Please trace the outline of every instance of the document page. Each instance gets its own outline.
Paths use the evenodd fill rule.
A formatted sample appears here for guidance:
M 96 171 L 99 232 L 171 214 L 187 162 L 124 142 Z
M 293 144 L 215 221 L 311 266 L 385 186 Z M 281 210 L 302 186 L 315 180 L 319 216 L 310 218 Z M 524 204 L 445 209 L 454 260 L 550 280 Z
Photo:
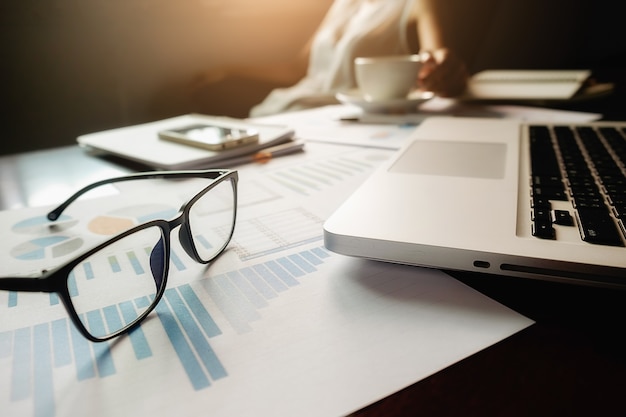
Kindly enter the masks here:
M 399 149 L 407 143 L 416 127 L 428 117 L 447 116 L 464 117 L 508 118 L 531 122 L 565 122 L 569 123 L 594 121 L 601 118 L 602 114 L 541 108 L 529 106 L 478 103 L 440 97 L 436 97 L 421 105 L 416 113 L 388 114 L 366 113 L 354 106 L 342 105 L 333 105 L 252 119 L 256 123 L 282 124 L 293 128 L 298 138 L 311 142 L 319 142 L 390 149 Z
M 92 343 L 79 334 L 56 294 L 0 291 L 0 407 L 3 415 L 51 417 L 56 416 L 197 415 L 314 416 L 345 415 L 404 388 L 531 325 L 531 321 L 439 271 L 350 258 L 328 252 L 322 242 L 322 221 L 393 151 L 310 142 L 303 153 L 281 157 L 264 165 L 243 166 L 239 171 L 239 207 L 234 236 L 226 252 L 208 266 L 195 263 L 178 244 L 178 229 L 171 232 L 172 248 L 168 287 L 156 310 L 132 332 L 107 342 Z M 53 228 L 44 217 L 49 207 L 0 212 L 0 276 L 35 276 L 39 271 L 60 265 L 108 238 L 120 218 L 132 225 L 158 217 L 171 218 L 188 197 L 183 186 L 172 192 L 148 188 L 128 200 L 120 187 L 106 195 L 81 199 L 72 204 Z M 118 270 L 124 268 L 141 275 L 148 267 L 144 248 L 133 248 L 122 256 L 110 255 L 102 264 L 85 264 L 75 274 L 92 274 L 95 269 Z M 95 313 L 105 323 L 119 307 Z M 138 308 L 140 300 L 128 300 Z

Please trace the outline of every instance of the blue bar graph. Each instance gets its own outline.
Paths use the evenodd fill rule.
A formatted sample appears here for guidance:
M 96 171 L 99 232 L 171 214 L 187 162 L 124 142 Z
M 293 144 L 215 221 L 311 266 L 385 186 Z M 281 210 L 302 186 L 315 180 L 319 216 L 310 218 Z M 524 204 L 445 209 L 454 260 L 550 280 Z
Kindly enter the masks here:
M 139 360 L 148 358 L 152 356 L 152 351 L 140 325 L 129 332 L 129 336 L 136 358 Z M 131 302 L 123 302 L 119 304 L 125 324 L 128 324 L 136 319 L 137 314 Z M 110 326 L 121 328 L 121 321 L 114 305 L 104 309 L 105 315 Z
M 76 368 L 77 379 L 80 381 L 92 378 L 96 376 L 95 366 L 94 365 L 90 347 L 90 342 L 81 335 L 74 325 L 69 326 L 71 343 L 74 354 L 74 361 Z
M 292 262 L 286 257 L 282 257 L 277 259 L 278 262 L 291 276 L 296 278 L 304 276 L 304 272 L 300 269 Z
M 18 293 L 14 291 L 9 291 L 8 296 L 8 307 L 13 307 L 17 306 L 18 297 Z
M 54 349 L 54 363 L 55 367 L 59 367 L 68 365 L 72 363 L 72 359 L 70 347 L 70 343 L 67 326 L 68 326 L 68 319 L 62 318 L 64 319 L 59 319 L 52 322 L 52 333 Z
M 218 308 L 237 333 L 245 333 L 253 330 L 251 323 L 261 318 L 260 310 L 268 306 L 270 301 L 291 287 L 300 285 L 299 279 L 315 271 L 330 254 L 320 247 L 306 251 L 302 251 L 297 254 L 288 256 L 243 268 L 238 270 L 212 277 L 202 282 L 202 286 L 213 300 Z
M 245 278 L 239 271 L 236 271 L 225 274 L 230 280 L 251 304 L 256 308 L 260 308 L 268 306 L 268 302 Z
M 299 254 L 288 255 L 288 259 L 292 261 L 295 265 L 307 274 L 315 272 L 316 270 L 315 266 L 310 263 L 304 258 Z
M 202 282 L 202 284 L 205 289 L 232 327 L 237 333 L 245 333 L 252 330 L 248 323 L 248 319 L 244 317 L 240 309 L 236 307 L 214 279 L 210 279 Z
M 261 319 L 261 317 L 257 310 L 248 300 L 243 293 L 241 293 L 229 278 L 225 275 L 219 275 L 213 278 L 228 299 L 228 304 L 238 308 L 239 315 L 247 322 Z
M 303 251 L 298 254 L 301 256 L 314 267 L 315 266 L 321 265 L 323 263 L 321 259 L 312 252 L 307 251 Z
M 46 417 L 54 415 L 55 403 L 54 393 L 50 338 L 50 329 L 48 323 L 38 325 L 34 327 L 34 341 L 33 345 L 34 351 L 34 370 L 33 383 L 34 413 L 36 417 Z
M 228 372 L 211 346 L 210 339 L 221 335 L 222 331 L 207 309 L 197 289 L 202 290 L 215 304 L 218 310 L 237 333 L 245 333 L 253 330 L 252 323 L 262 318 L 261 312 L 275 299 L 290 288 L 300 285 L 300 279 L 313 272 L 331 255 L 322 248 L 318 247 L 273 260 L 258 263 L 201 280 L 195 290 L 190 283 L 168 289 L 154 311 L 192 387 L 196 390 L 205 389 L 217 381 L 228 376 Z M 83 337 L 69 318 L 60 318 L 47 323 L 0 333 L 0 358 L 12 358 L 10 396 L 12 401 L 32 400 L 36 416 L 53 417 L 55 413 L 54 377 L 56 368 L 73 367 L 77 381 L 111 377 L 117 373 L 114 345 L 107 342 L 93 343 Z M 94 332 L 105 334 L 108 328 L 118 328 L 136 319 L 138 312 L 150 304 L 151 298 L 144 297 L 88 312 L 82 318 Z M 141 325 L 131 330 L 127 336 L 137 361 L 156 359 L 148 337 Z M 133 258 L 135 252 L 129 252 L 130 267 L 137 271 Z M 106 260 L 112 267 L 119 264 L 110 257 Z M 58 303 L 58 296 L 51 294 L 51 304 Z M 90 274 L 85 266 L 85 275 Z M 150 337 L 159 337 L 153 332 Z
M 206 334 L 209 338 L 217 336 L 222 333 L 218 326 L 205 308 L 198 297 L 189 285 L 186 285 L 179 287 L 179 291 L 187 303 Z
M 95 357 L 96 367 L 98 373 L 101 377 L 113 375 L 115 372 L 115 367 L 112 361 L 109 345 L 107 342 L 106 342 L 92 344 Z M 88 327 L 96 334 L 103 335 L 107 333 L 105 327 L 100 311 L 89 311 L 87 314 Z
M 252 267 L 252 271 L 265 281 L 274 291 L 278 292 L 282 292 L 288 289 L 287 285 L 282 281 L 268 269 L 266 265 L 259 264 Z M 248 269 L 247 267 L 242 271 L 247 271 Z M 244 272 L 245 274 L 249 272 Z
M 116 273 L 121 272 L 121 267 L 118 260 L 116 256 L 112 255 L 108 257 L 109 264 L 111 268 L 112 272 Z
M 69 273 L 68 282 L 68 289 L 71 297 L 74 297 L 78 295 L 78 290 L 76 282 L 76 280 L 74 272 Z
M 273 261 L 269 261 L 264 265 L 273 273 L 283 282 L 288 286 L 291 287 L 299 285 L 299 282 L 287 271 L 280 266 L 277 262 Z
M 263 296 L 266 300 L 270 300 L 277 297 L 277 293 L 270 286 L 265 280 L 255 273 L 253 269 L 249 268 L 244 268 L 239 271 L 248 281 L 254 288 L 257 292 Z
M 13 401 L 22 400 L 29 397 L 31 394 L 30 376 L 32 371 L 31 336 L 31 328 L 23 328 L 14 331 L 13 368 L 11 390 L 11 398 Z
M 49 295 L 50 305 L 57 305 L 61 302 L 57 293 L 50 293 Z
M 0 332 L 0 358 L 6 358 L 10 356 L 12 352 L 12 348 L 13 332 L 9 331 Z
M 170 250 L 170 259 L 173 264 L 178 271 L 182 271 L 186 269 L 186 267 L 184 263 L 183 263 L 181 259 L 174 250 Z
M 374 168 L 374 165 L 360 161 L 356 158 L 341 156 L 323 162 L 317 161 L 275 172 L 269 175 L 269 179 L 286 188 L 294 192 L 307 196 L 317 193 L 319 190 L 331 187 L 346 178 L 361 174 Z
M 203 371 L 194 354 L 189 344 L 186 340 L 181 329 L 176 322 L 171 311 L 166 303 L 159 303 L 155 310 L 165 330 L 168 337 L 178 356 L 181 363 L 187 374 L 194 389 L 197 390 L 210 386 L 210 380 Z
M 142 297 L 134 300 L 135 302 L 136 307 L 140 309 L 144 309 L 150 305 L 151 301 L 148 297 Z
M 94 278 L 95 276 L 90 262 L 84 262 L 83 265 L 84 270 L 85 274 L 87 280 L 90 280 Z
M 314 254 L 321 259 L 325 259 L 329 257 L 330 257 L 330 255 L 324 248 L 318 247 L 319 248 L 314 248 L 310 251 Z
M 208 338 L 204 335 L 185 305 L 178 292 L 172 288 L 165 291 L 165 298 L 174 311 L 187 335 L 188 335 L 195 350 L 205 368 L 213 379 L 216 380 L 227 376 L 226 371 L 222 365 L 208 342 Z
M 135 253 L 131 251 L 127 253 L 128 260 L 129 260 L 134 270 L 137 275 L 141 275 L 145 273 L 145 272 Z
M 212 246 L 208 240 L 202 235 L 201 235 L 197 234 L 199 235 L 194 235 L 194 239 L 198 242 L 199 242 L 207 249 L 211 249 L 212 247 Z

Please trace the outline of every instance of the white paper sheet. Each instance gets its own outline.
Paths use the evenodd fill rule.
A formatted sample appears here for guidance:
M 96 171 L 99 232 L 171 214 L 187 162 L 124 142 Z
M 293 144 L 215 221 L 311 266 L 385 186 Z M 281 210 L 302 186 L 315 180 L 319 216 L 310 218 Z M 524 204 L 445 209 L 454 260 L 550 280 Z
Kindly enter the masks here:
M 346 105 L 334 105 L 253 119 L 254 122 L 286 125 L 294 129 L 297 137 L 310 141 L 323 142 L 391 149 L 399 149 L 406 141 L 418 124 L 428 117 L 447 116 L 468 117 L 511 118 L 529 122 L 561 122 L 565 123 L 588 122 L 600 119 L 602 114 L 549 109 L 528 106 L 510 105 L 490 105 L 460 102 L 456 100 L 437 97 L 421 105 L 417 113 L 397 114 L 376 114 L 366 113 L 357 107 Z
M 162 302 L 137 331 L 109 343 L 90 343 L 78 335 L 62 306 L 49 294 L 0 292 L 0 407 L 3 415 L 37 416 L 208 415 L 304 416 L 343 415 L 393 393 L 529 326 L 532 322 L 441 272 L 348 258 L 325 251 L 322 242 L 322 221 L 391 151 L 310 143 L 305 153 L 282 157 L 267 164 L 240 168 L 240 204 L 235 235 L 228 251 L 207 268 L 196 264 L 180 249 L 175 232 L 168 290 Z M 42 220 L 43 208 L 0 212 L 0 275 L 25 274 L 66 261 L 107 236 L 95 235 L 91 220 L 104 220 L 115 210 L 135 219 L 138 208 L 117 195 L 78 201 L 68 208 L 62 225 L 51 231 Z M 164 207 L 178 208 L 184 193 L 168 194 L 146 189 L 146 216 Z

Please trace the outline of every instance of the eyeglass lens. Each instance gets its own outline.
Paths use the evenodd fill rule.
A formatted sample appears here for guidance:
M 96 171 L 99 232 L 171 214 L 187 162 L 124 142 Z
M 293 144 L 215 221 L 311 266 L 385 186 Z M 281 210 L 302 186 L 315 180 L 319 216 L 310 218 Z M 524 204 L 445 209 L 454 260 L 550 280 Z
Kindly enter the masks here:
M 137 231 L 91 255 L 73 269 L 70 274 L 68 284 L 72 304 L 86 331 L 96 338 L 105 338 L 135 323 L 154 304 L 156 295 L 166 280 L 167 271 L 163 232 L 159 226 L 152 226 Z M 234 227 L 234 218 L 235 196 L 232 183 L 227 180 L 218 184 L 207 192 L 201 194 L 189 207 L 189 216 L 188 221 L 192 244 L 196 253 L 200 259 L 206 262 L 211 260 L 220 253 L 227 244 Z M 202 180 L 205 187 L 213 180 Z M 185 233 L 181 227 L 179 233 Z M 197 178 L 192 182 L 200 182 Z
M 214 258 L 227 244 L 234 226 L 235 203 L 232 183 L 229 181 L 223 181 L 207 192 L 201 195 L 199 199 L 190 207 L 189 214 L 189 223 L 192 240 L 198 255 L 203 261 L 208 261 Z
M 68 285 L 72 303 L 80 320 L 87 331 L 96 338 L 104 338 L 135 322 L 150 306 L 159 288 L 165 281 L 166 263 L 162 228 L 154 226 L 133 233 L 95 253 L 76 266 L 70 273 Z

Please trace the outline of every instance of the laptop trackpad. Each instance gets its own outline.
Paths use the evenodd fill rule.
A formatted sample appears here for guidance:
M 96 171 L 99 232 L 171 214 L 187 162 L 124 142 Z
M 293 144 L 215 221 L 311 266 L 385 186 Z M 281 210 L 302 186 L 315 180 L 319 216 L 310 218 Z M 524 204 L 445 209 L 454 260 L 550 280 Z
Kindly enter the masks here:
M 506 144 L 502 143 L 481 143 L 442 141 L 416 140 L 410 145 L 394 164 L 390 167 L 389 171 L 397 173 L 412 173 L 430 175 L 500 179 L 504 178 L 505 170 Z

